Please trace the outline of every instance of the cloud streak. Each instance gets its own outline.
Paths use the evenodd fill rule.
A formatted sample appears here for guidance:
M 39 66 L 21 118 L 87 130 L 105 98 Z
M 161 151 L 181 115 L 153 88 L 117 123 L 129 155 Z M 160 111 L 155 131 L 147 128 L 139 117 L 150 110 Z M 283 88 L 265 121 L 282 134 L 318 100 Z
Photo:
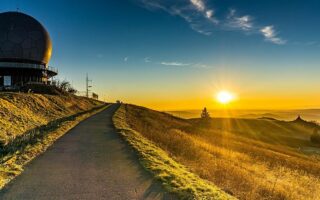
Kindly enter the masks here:
M 191 63 L 175 62 L 160 62 L 159 64 L 166 66 L 179 67 L 184 67 L 197 68 L 201 69 L 200 68 L 204 69 L 206 68 L 210 68 L 210 66 L 205 64 L 199 63 Z
M 200 63 L 188 63 L 176 61 L 169 61 L 171 62 L 165 61 L 154 61 L 149 57 L 144 57 L 143 60 L 144 63 L 146 63 L 160 65 L 171 67 L 185 67 L 196 68 L 200 69 L 211 68 L 211 66 L 206 64 Z M 130 57 L 126 57 L 124 58 L 128 58 Z
M 266 41 L 279 45 L 281 45 L 286 44 L 286 40 L 283 39 L 279 37 L 273 25 L 267 26 L 260 26 L 255 24 L 253 16 L 247 15 L 238 16 L 236 9 L 230 9 L 225 25 L 226 30 L 227 29 L 236 30 L 244 31 L 243 32 L 251 34 L 260 34 L 264 37 Z
M 252 30 L 254 26 L 253 21 L 253 17 L 249 15 L 237 16 L 236 11 L 235 9 L 231 9 L 227 17 L 226 24 L 225 22 L 225 27 L 232 29 L 239 29 L 244 31 L 248 31 Z
M 203 0 L 190 0 L 190 2 L 196 9 L 198 11 L 206 18 L 210 21 L 216 24 L 219 23 L 217 19 L 214 16 L 214 10 L 212 9 L 208 9 L 206 4 L 205 4 Z
M 239 15 L 236 9 L 230 9 L 227 13 L 226 17 L 220 19 L 216 16 L 215 9 L 206 4 L 206 1 L 202 0 L 174 1 L 166 0 L 140 0 L 143 6 L 144 7 L 150 10 L 161 10 L 166 12 L 173 16 L 177 16 L 185 20 L 189 24 L 191 29 L 201 34 L 208 36 L 212 35 L 213 32 L 217 30 L 232 31 L 238 31 L 247 34 L 258 34 L 263 36 L 265 40 L 274 44 L 281 45 L 286 44 L 287 41 L 278 36 L 278 32 L 275 30 L 274 25 L 263 26 L 256 23 L 253 16 L 249 15 Z
M 276 31 L 275 31 L 273 26 L 266 26 L 262 28 L 261 27 L 260 31 L 263 35 L 264 36 L 266 41 L 269 41 L 276 44 L 282 45 L 286 43 L 286 41 L 278 37 L 277 38 L 277 34 Z
M 204 2 L 201 0 L 190 0 L 190 1 L 196 8 L 198 10 L 202 12 L 205 11 L 206 8 Z
M 154 0 L 140 0 L 142 4 L 146 9 L 153 10 L 161 10 L 166 12 L 173 16 L 177 16 L 185 20 L 190 26 L 193 30 L 201 34 L 209 36 L 212 32 L 213 24 L 217 24 L 219 23 L 215 16 L 214 10 L 209 8 L 204 2 L 203 0 L 192 0 L 183 2 L 179 1 Z
M 188 63 L 174 62 L 162 62 L 159 64 L 167 66 L 189 66 L 192 65 Z

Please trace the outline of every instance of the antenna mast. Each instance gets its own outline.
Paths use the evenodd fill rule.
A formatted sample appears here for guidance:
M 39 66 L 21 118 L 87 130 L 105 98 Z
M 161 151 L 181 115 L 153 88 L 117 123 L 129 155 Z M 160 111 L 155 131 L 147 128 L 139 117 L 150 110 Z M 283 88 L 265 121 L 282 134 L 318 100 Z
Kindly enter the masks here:
M 89 93 L 91 90 L 89 89 L 93 86 L 89 84 L 92 83 L 92 80 L 89 80 L 88 76 L 88 72 L 86 75 L 86 97 L 89 98 Z

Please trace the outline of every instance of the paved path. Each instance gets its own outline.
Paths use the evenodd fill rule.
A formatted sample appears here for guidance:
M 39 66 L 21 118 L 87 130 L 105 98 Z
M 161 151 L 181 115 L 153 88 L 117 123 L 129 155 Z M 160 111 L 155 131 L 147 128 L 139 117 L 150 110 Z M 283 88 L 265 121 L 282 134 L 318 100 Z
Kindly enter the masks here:
M 118 106 L 114 105 L 82 122 L 57 141 L 57 142 L 44 153 L 27 165 L 25 171 L 0 192 L 0 200 L 9 199 L 79 199 L 126 199 L 130 200 L 135 199 L 173 199 L 170 195 L 166 194 L 159 183 L 154 181 L 150 175 L 139 164 L 136 156 L 133 151 L 120 137 L 114 128 L 112 122 L 112 116 Z

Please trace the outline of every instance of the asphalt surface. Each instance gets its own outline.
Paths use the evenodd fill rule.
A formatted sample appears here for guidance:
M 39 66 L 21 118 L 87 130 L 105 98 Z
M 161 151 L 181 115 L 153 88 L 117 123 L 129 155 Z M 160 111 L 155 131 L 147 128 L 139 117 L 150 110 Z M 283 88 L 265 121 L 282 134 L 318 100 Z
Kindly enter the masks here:
M 113 105 L 105 110 L 85 120 L 78 125 L 61 138 L 44 153 L 27 165 L 24 172 L 4 188 L 0 193 L 0 199 L 21 199 L 25 200 L 30 199 L 93 199 L 126 199 L 130 200 L 135 199 L 175 199 L 165 192 L 159 182 L 154 181 L 149 173 L 144 170 L 140 165 L 137 157 L 134 152 L 120 137 L 113 126 L 112 120 L 112 116 L 118 106 Z

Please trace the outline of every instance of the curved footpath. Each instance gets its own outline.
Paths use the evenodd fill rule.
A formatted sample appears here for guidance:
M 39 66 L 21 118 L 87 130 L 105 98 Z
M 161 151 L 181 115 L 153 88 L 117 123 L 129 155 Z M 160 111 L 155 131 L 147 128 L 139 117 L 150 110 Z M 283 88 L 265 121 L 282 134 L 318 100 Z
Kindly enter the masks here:
M 137 157 L 133 151 L 120 137 L 113 126 L 112 117 L 119 105 L 111 105 L 109 108 L 83 121 L 53 144 L 46 152 L 35 159 L 27 165 L 23 173 L 4 188 L 0 193 L 0 199 L 96 199 L 126 199 L 130 200 L 137 199 L 174 199 L 171 195 L 167 194 L 162 188 L 160 183 L 153 180 L 152 176 L 141 167 Z

